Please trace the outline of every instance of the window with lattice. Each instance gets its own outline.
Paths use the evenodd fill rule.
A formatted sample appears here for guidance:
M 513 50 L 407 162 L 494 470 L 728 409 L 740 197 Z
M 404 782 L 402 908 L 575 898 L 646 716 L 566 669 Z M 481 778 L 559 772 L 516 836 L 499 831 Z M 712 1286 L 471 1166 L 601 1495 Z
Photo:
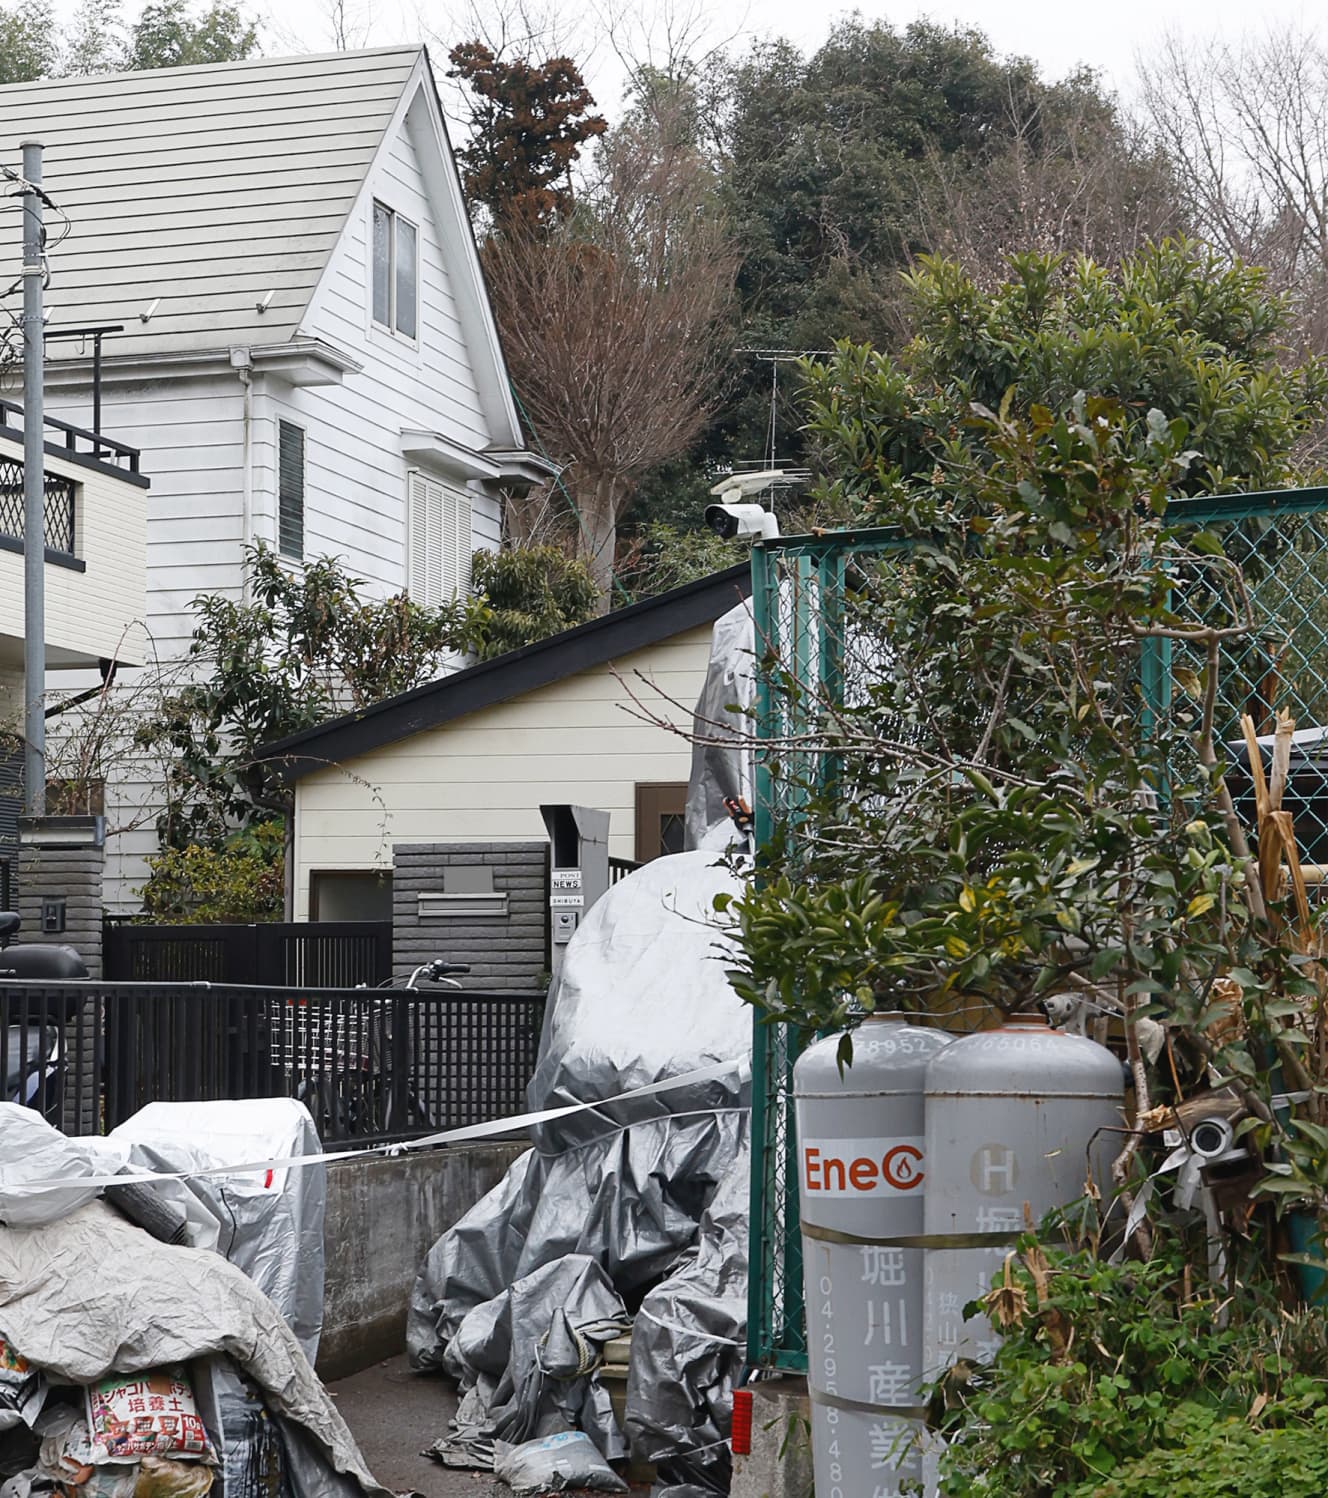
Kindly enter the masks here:
M 431 607 L 447 602 L 469 591 L 472 546 L 470 501 L 466 493 L 418 472 L 409 475 L 407 545 L 408 591 L 413 601 Z

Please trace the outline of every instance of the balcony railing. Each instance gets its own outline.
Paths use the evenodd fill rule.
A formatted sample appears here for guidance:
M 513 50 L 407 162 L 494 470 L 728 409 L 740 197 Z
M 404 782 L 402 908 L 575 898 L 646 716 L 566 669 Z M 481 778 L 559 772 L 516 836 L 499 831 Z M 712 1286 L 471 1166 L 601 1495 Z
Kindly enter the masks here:
M 46 442 L 47 449 L 77 462 L 102 464 L 111 467 L 126 475 L 138 476 L 140 469 L 140 451 L 98 432 L 90 431 L 48 415 L 43 424 L 56 438 Z M 21 437 L 23 412 L 22 404 L 0 397 L 0 434 L 15 438 Z
M 76 484 L 64 476 L 46 473 L 44 485 L 45 546 L 48 550 L 68 556 L 76 556 Z M 21 542 L 24 536 L 24 465 L 16 460 L 0 457 L 0 536 Z

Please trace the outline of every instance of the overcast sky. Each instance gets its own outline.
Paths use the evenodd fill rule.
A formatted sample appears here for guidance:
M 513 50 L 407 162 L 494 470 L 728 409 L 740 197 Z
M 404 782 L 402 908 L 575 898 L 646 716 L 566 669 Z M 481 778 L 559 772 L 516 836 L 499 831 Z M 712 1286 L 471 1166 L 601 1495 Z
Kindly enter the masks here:
M 492 26 L 500 13 L 510 14 L 523 3 L 561 17 L 566 46 L 583 62 L 594 93 L 612 114 L 624 75 L 609 30 L 633 53 L 640 54 L 643 41 L 660 48 L 669 25 L 704 36 L 706 45 L 728 41 L 738 51 L 760 36 L 785 36 L 810 49 L 823 40 L 835 18 L 854 8 L 851 4 L 824 6 L 803 0 L 574 0 L 401 0 L 344 0 L 356 42 L 369 45 L 427 38 L 446 45 L 475 33 L 477 17 Z M 1000 51 L 1033 56 L 1049 76 L 1058 77 L 1085 63 L 1095 66 L 1127 100 L 1133 92 L 1136 56 L 1148 53 L 1166 33 L 1235 39 L 1251 27 L 1315 27 L 1325 14 L 1323 6 L 1296 0 L 1153 0 L 1110 0 L 1104 5 L 1076 5 L 1063 0 L 940 0 L 866 0 L 857 7 L 868 20 L 883 19 L 899 26 L 923 15 L 943 24 L 962 24 L 984 30 Z M 264 50 L 270 53 L 326 49 L 333 34 L 328 15 L 335 0 L 257 0 L 257 9 L 269 19 Z M 614 12 L 628 18 L 609 28 L 601 18 Z

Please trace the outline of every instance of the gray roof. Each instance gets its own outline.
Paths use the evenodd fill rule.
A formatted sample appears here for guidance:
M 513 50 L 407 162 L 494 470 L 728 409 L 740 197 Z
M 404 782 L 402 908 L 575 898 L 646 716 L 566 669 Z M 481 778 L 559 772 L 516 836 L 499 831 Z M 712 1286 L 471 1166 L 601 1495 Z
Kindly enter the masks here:
M 278 343 L 292 338 L 423 49 L 414 46 L 47 81 L 0 87 L 0 162 L 18 168 L 22 139 L 37 138 L 46 146 L 44 186 L 72 221 L 72 232 L 53 256 L 50 327 L 123 322 L 126 331 L 113 340 L 116 355 L 218 349 L 237 342 Z M 0 277 L 6 285 L 21 263 L 21 220 L 10 199 L 0 218 Z M 76 345 L 52 343 L 50 357 L 78 354 Z M 139 321 L 153 299 L 160 299 L 149 323 Z M 264 314 L 255 307 L 270 290 L 274 293 Z

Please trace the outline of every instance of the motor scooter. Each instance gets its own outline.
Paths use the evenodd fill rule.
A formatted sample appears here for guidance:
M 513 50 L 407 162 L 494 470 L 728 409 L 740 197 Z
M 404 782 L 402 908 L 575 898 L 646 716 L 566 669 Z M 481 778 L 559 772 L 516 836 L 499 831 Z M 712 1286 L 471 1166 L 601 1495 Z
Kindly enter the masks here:
M 0 1098 L 35 1109 L 54 1124 L 60 1124 L 66 1064 L 62 1029 L 81 1005 L 85 997 L 74 990 L 43 987 L 88 978 L 88 969 L 75 948 L 63 944 L 13 943 L 21 923 L 17 912 L 0 912 L 0 980 L 12 980 L 0 983 Z

